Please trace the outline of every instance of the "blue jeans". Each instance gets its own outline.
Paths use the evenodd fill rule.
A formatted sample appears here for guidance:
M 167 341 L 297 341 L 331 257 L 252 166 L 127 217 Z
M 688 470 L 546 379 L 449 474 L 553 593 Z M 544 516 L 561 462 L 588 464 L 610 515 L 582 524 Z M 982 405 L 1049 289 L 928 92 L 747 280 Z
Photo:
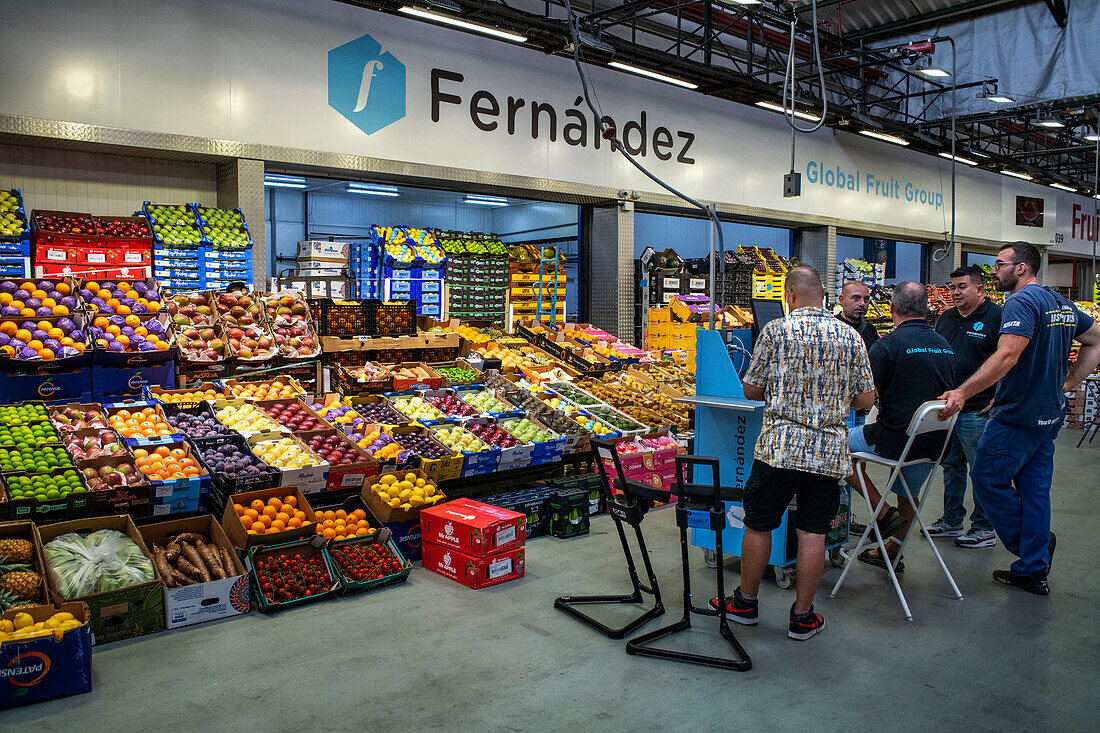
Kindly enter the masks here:
M 976 499 L 980 500 L 1005 548 L 1020 558 L 1010 566 L 1013 573 L 1044 578 L 1049 568 L 1048 544 L 1050 537 L 1050 492 L 1054 462 L 1054 441 L 1061 424 L 1041 427 L 1026 427 L 1002 422 L 994 418 L 989 420 L 977 446 L 977 452 L 971 467 L 971 478 Z
M 847 424 L 848 430 L 864 425 L 866 422 L 866 411 L 860 411 L 850 410 Z
M 919 502 L 919 493 L 932 470 L 934 464 L 929 462 L 903 468 L 899 477 L 893 484 L 892 492 L 899 496 L 899 503 L 908 495 L 902 482 L 902 477 L 913 494 L 913 499 Z M 849 429 L 849 449 L 853 452 L 862 452 L 875 453 L 875 447 L 868 442 L 864 436 L 864 425 Z
M 964 412 L 959 414 L 949 446 L 943 460 L 944 505 L 943 518 L 946 523 L 952 526 L 961 525 L 966 516 L 964 501 L 967 486 L 968 466 L 973 466 L 978 443 L 988 420 L 988 416 L 979 412 Z M 973 510 L 970 517 L 972 527 L 992 531 L 992 525 L 975 493 Z

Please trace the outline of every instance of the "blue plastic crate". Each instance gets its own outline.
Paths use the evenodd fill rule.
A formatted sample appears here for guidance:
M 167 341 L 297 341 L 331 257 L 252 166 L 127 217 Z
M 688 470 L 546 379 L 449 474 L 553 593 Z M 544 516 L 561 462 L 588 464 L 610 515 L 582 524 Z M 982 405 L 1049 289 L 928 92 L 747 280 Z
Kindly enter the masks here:
M 417 311 L 417 315 L 426 315 L 437 316 L 441 315 L 441 305 L 437 303 L 435 304 L 418 304 Z
M 31 253 L 31 244 L 29 240 L 25 239 L 20 240 L 6 241 L 0 240 L 0 256 L 12 256 L 29 257 Z
M 384 280 L 384 287 L 385 291 L 389 297 L 395 297 L 399 295 L 406 296 L 411 293 L 412 289 L 411 281 L 407 280 L 391 279 Z
M 23 277 L 31 277 L 31 261 L 29 257 L 23 256 L 14 256 L 0 255 L 0 275 L 6 276 Z
M 166 279 L 182 281 L 192 279 L 196 281 L 201 280 L 199 269 L 186 268 L 166 267 L 154 265 L 154 276 L 158 281 Z

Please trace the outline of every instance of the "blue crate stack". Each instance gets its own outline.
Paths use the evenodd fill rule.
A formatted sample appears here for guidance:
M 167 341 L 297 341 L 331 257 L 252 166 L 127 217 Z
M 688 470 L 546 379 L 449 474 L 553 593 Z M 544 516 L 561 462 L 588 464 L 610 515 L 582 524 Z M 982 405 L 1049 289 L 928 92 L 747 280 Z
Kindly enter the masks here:
M 13 189 L 7 192 L 10 196 L 14 197 L 16 205 L 14 209 L 7 209 L 0 211 L 0 219 L 4 218 L 9 214 L 13 214 L 17 222 L 21 221 L 23 225 L 22 231 L 7 235 L 0 235 L 0 276 L 7 277 L 31 277 L 31 248 L 29 219 L 26 212 L 20 189 Z
M 195 245 L 176 245 L 164 243 L 154 232 L 153 259 L 153 274 L 164 290 L 176 292 L 207 290 L 225 290 L 230 284 L 243 282 L 250 290 L 253 286 L 252 239 L 246 223 L 243 228 L 248 237 L 248 246 L 244 248 L 227 248 L 214 245 L 207 239 L 205 223 L 200 214 L 202 208 L 198 203 L 185 204 L 194 214 L 194 224 L 203 234 L 202 242 Z M 145 202 L 141 213 L 154 222 L 148 210 L 149 202 Z
M 253 287 L 253 270 L 252 251 L 253 241 L 246 221 L 240 208 L 232 209 L 241 216 L 242 228 L 247 238 L 246 248 L 220 246 L 209 241 L 207 223 L 203 217 L 204 207 L 195 204 L 196 214 L 204 233 L 204 245 L 202 255 L 204 278 L 204 288 L 208 290 L 224 290 L 233 283 L 243 283 L 250 291 Z

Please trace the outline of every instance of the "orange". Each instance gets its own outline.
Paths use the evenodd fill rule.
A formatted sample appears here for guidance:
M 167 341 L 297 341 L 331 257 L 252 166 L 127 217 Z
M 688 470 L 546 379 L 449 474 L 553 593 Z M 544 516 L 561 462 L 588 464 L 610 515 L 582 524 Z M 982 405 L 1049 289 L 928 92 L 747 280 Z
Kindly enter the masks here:
M 158 446 L 154 451 L 155 454 L 164 457 L 170 456 L 170 449 L 165 446 Z
M 32 334 L 29 330 L 23 329 L 18 329 L 14 335 L 15 338 L 25 343 L 30 341 L 32 338 Z
M 254 529 L 250 528 L 249 528 L 247 530 L 247 534 L 254 535 L 260 534 Z
M 242 524 L 245 529 L 249 529 L 253 523 L 252 519 L 246 516 L 240 516 L 240 520 Z
M 347 513 L 344 509 L 340 509 L 335 512 L 335 518 L 343 520 L 347 518 Z
M 286 529 L 286 524 L 282 521 L 277 519 L 272 521 L 271 526 L 272 531 L 282 531 Z
M 144 337 L 148 336 L 148 330 L 143 326 L 139 326 L 133 329 L 136 335 L 139 335 Z
M 270 519 L 274 519 L 277 513 L 276 507 L 270 505 L 266 505 L 262 510 L 262 514 Z
M 302 522 L 295 517 L 290 519 L 287 523 L 287 528 L 298 528 L 302 526 Z
M 188 453 L 182 448 L 176 448 L 171 451 L 171 455 L 175 457 L 180 458 L 185 457 Z
M 62 346 L 69 346 L 71 347 L 75 345 L 74 340 L 70 337 L 64 336 L 58 340 Z
M 62 295 L 68 295 L 71 291 L 69 284 L 62 282 L 56 284 L 55 290 Z
M 336 513 L 331 510 L 327 510 L 323 513 L 326 520 L 336 520 Z
M 271 525 L 272 519 L 266 515 L 262 514 L 256 519 L 256 523 L 257 523 L 266 528 Z
M 52 308 L 58 305 L 54 299 L 46 297 L 41 300 L 41 304 L 45 307 L 49 307 Z
M 242 516 L 246 510 L 243 506 L 238 503 L 234 503 L 234 509 L 238 517 Z
M 265 504 L 261 499 L 255 499 L 250 503 L 250 508 L 258 512 L 263 511 Z
M 125 419 L 130 417 L 131 413 L 125 409 L 121 409 L 114 413 L 114 417 L 117 417 L 121 419 Z
M 119 304 L 121 305 L 115 306 L 116 313 L 120 315 L 128 315 L 132 312 L 129 306 L 123 304 Z
M 100 288 L 97 282 L 93 281 L 89 281 L 88 283 L 85 283 L 84 287 L 93 293 L 93 294 L 98 292 Z
M 61 305 L 56 305 L 52 307 L 52 314 L 56 316 L 69 315 L 70 312 L 67 306 Z
M 284 524 L 290 520 L 290 516 L 284 512 L 278 512 L 274 518 L 276 520 L 283 522 Z
M 362 536 L 370 534 L 370 530 L 367 528 L 361 528 L 356 529 L 355 536 Z
M 307 517 L 305 512 L 299 510 L 294 513 L 294 518 L 297 519 L 301 522 L 307 522 Z
M 43 348 L 43 342 L 37 339 L 33 339 L 27 343 L 28 347 L 37 351 L 41 351 Z
M 356 528 L 365 528 L 369 530 L 370 526 L 368 521 L 364 519 L 360 519 L 356 524 Z
M 282 503 L 280 499 L 276 497 L 273 497 L 268 500 L 267 505 L 274 508 L 277 512 L 280 508 L 281 510 Z
M 244 511 L 244 516 L 248 516 L 251 520 L 255 521 L 260 514 L 254 509 L 250 508 Z
M 44 361 L 50 361 L 54 359 L 54 352 L 50 349 L 43 348 L 39 352 L 39 357 Z
M 119 300 L 115 298 L 111 298 L 106 301 L 106 305 L 110 306 L 112 308 L 117 310 L 120 304 Z
M 107 317 L 103 316 L 97 316 L 93 321 L 93 325 L 99 328 L 105 328 L 109 325 L 109 321 Z
M 59 328 L 49 328 L 47 332 L 48 337 L 52 339 L 59 340 L 65 338 L 65 332 Z
M 116 341 L 122 344 L 124 347 L 129 346 L 129 337 L 123 334 L 116 337 Z
M 364 520 L 366 516 L 365 510 L 361 509 L 357 509 L 352 512 L 352 516 L 357 520 Z
M 33 317 L 37 314 L 36 313 L 35 309 L 27 307 L 23 307 L 20 312 L 20 316 L 28 318 Z
M 284 506 L 288 506 L 292 508 L 296 508 L 296 497 L 292 495 L 288 495 L 283 500 L 282 499 Z
M 335 521 L 326 519 L 321 524 L 322 528 L 326 529 L 335 527 Z
M 12 294 L 3 291 L 0 295 L 0 306 L 4 306 L 9 305 L 15 300 Z
M 201 471 L 197 468 L 191 467 L 187 467 L 183 469 L 184 475 L 188 477 L 193 477 L 201 475 Z
M 27 281 L 22 284 L 19 289 L 25 291 L 29 293 L 34 291 L 37 288 L 33 282 Z M 96 288 L 98 291 L 98 286 Z
M 115 325 L 109 325 L 104 330 L 109 333 L 117 337 L 121 332 L 121 328 Z
M 168 350 L 169 346 L 168 342 L 159 340 L 155 342 L 157 350 L 161 351 Z
M 78 352 L 82 352 L 84 351 L 86 347 L 84 343 L 80 342 L 76 342 L 73 346 Z
M 120 281 L 117 285 L 117 289 L 127 293 L 131 288 L 130 284 L 124 281 Z
M 335 538 L 336 534 L 332 528 L 325 528 L 322 532 L 323 536 L 330 539 Z
M 35 298 L 41 301 L 47 299 L 47 294 L 46 292 L 36 288 L 31 291 L 31 297 Z
M 15 323 L 11 321 L 4 321 L 0 326 L 0 332 L 10 337 L 14 337 L 19 329 Z

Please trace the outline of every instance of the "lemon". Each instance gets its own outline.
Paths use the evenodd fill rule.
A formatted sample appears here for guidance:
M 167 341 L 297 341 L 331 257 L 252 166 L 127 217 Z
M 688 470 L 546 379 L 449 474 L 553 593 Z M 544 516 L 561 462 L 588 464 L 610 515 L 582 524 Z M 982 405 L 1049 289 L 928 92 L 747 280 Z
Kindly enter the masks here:
M 68 619 L 61 622 L 60 628 L 64 631 L 74 628 L 80 627 L 82 624 L 81 622 L 75 619 Z
M 10 633 L 15 630 L 14 623 L 9 619 L 0 620 L 0 632 L 6 633 Z
M 412 496 L 413 492 L 410 489 L 406 488 L 401 491 L 398 495 L 400 499 L 405 500 Z
M 406 510 L 413 508 L 411 504 L 409 503 L 403 503 L 401 504 L 400 504 L 399 508 Z
M 394 498 L 389 501 L 389 505 L 394 508 L 396 508 L 400 506 L 401 502 L 402 501 L 398 498 Z
M 395 475 L 387 475 L 383 476 L 379 479 L 379 483 L 385 485 L 389 485 L 393 483 L 397 480 Z
M 417 476 L 413 473 L 407 473 L 404 479 L 405 481 L 411 483 L 417 480 Z
M 0 643 L 12 640 L 12 638 L 10 634 L 4 631 L 0 631 Z
M 415 482 L 415 486 L 420 487 L 424 487 L 426 484 L 425 480 L 421 478 L 417 478 Z
M 379 498 L 384 502 L 388 503 L 392 497 L 386 492 L 379 492 Z
M 15 630 L 20 630 L 27 627 L 33 626 L 34 624 L 33 618 L 28 614 L 24 612 L 21 612 L 16 614 L 13 621 Z
M 436 495 L 436 487 L 431 485 L 425 486 L 424 492 L 427 497 L 432 497 Z
M 74 620 L 73 614 L 66 612 L 59 612 L 54 614 L 51 618 L 59 621 L 63 621 Z
M 408 498 L 408 503 L 413 507 L 421 506 L 424 502 L 424 498 L 422 496 L 414 495 Z
M 43 624 L 43 629 L 57 629 L 61 627 L 63 622 L 52 617 L 46 620 Z

